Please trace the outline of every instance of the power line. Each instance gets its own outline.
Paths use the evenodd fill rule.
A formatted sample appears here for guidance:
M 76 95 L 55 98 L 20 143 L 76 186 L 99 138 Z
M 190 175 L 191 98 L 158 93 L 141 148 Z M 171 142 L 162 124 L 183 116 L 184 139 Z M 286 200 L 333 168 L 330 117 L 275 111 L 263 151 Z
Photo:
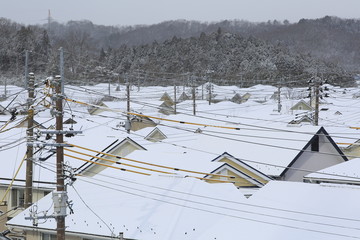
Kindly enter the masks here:
M 197 210 L 214 214 L 230 217 L 236 218 L 249 221 L 271 225 L 284 227 L 289 228 L 306 231 L 319 233 L 327 235 L 339 236 L 343 237 L 360 239 L 360 237 L 349 235 L 336 233 L 325 231 L 318 230 L 301 227 L 294 226 L 278 223 L 274 223 L 269 221 L 261 220 L 256 220 L 252 218 L 242 217 L 235 215 L 222 213 L 210 210 L 203 209 L 198 207 L 189 206 L 189 205 L 166 201 L 166 200 L 156 198 L 147 196 L 145 196 L 142 194 L 138 194 L 131 192 L 121 190 L 107 186 L 82 179 L 79 179 L 82 181 L 109 189 L 117 191 L 131 195 L 143 198 L 145 198 L 170 204 L 195 210 Z M 181 200 L 189 202 L 189 200 L 187 200 L 181 199 Z M 204 204 L 200 202 L 196 203 L 205 205 Z M 165 197 L 165 195 L 162 196 Z

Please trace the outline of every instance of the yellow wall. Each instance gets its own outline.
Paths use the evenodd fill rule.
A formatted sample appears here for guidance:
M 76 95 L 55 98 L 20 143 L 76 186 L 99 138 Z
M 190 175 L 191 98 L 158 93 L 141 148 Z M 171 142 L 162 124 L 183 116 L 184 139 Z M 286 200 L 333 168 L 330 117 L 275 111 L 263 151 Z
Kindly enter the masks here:
M 360 146 L 353 146 L 351 147 L 342 149 L 344 154 L 349 158 L 347 159 L 360 158 Z
M 135 120 L 131 122 L 131 130 L 133 131 L 137 131 L 147 127 L 155 127 L 156 125 L 155 123 L 146 119 L 142 119 L 141 121 L 137 121 Z
M 109 154 L 111 154 L 120 156 L 124 157 L 136 150 L 138 150 L 140 149 L 134 146 L 134 145 L 127 142 L 123 144 L 122 143 L 121 147 L 118 147 Z M 103 166 L 94 164 L 82 174 L 85 176 L 93 176 L 100 172 L 106 168 L 106 166 Z M 112 161 L 122 161 L 121 159 L 113 158 L 115 157 L 106 156 L 102 156 L 102 158 L 108 159 Z M 115 164 L 114 163 L 104 160 L 99 160 L 98 162 L 102 164 L 111 165 Z M 117 167 L 119 167 L 118 164 Z
M 268 181 L 259 176 L 245 168 L 234 162 L 225 157 L 218 162 L 223 162 L 228 164 L 238 170 L 242 172 L 264 184 L 266 184 Z M 229 177 L 230 176 L 235 176 L 235 179 L 229 179 L 229 181 L 233 181 L 237 183 L 234 184 L 238 187 L 242 187 L 257 186 L 240 176 L 230 170 L 228 172 Z M 208 178 L 210 179 L 225 180 L 221 177 L 212 176 L 212 177 Z M 214 184 L 214 181 L 208 180 L 208 182 L 213 182 Z
M 235 182 L 234 185 L 238 187 L 246 187 L 257 186 L 247 180 L 239 176 L 235 173 L 229 170 L 228 171 L 226 175 L 230 176 L 234 176 L 236 178 L 227 178 L 216 176 L 212 176 L 207 180 L 205 180 L 209 183 L 221 183 L 218 181 L 211 181 L 214 180 L 219 180 L 224 181 Z
M 20 213 L 25 209 L 23 208 L 18 208 L 17 210 L 11 211 L 10 210 L 14 208 L 16 206 L 12 206 L 12 197 L 11 190 L 10 190 L 7 195 L 4 201 L 6 201 L 6 205 L 5 203 L 4 206 L 0 206 L 0 210 L 4 212 L 5 212 L 9 211 L 10 212 L 0 218 L 0 231 L 7 228 L 4 227 L 8 217 L 14 217 Z M 39 200 L 44 197 L 44 193 L 50 191 L 50 189 L 45 190 L 41 189 L 33 189 L 33 202 L 37 202 Z M 4 197 L 7 187 L 5 186 L 1 186 L 0 189 L 0 200 Z

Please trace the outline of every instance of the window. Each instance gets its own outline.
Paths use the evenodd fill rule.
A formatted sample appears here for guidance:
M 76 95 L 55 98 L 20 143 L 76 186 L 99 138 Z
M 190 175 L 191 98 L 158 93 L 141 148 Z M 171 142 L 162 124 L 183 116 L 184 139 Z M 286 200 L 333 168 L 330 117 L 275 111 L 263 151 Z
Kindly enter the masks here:
M 311 143 L 311 151 L 315 151 L 318 152 L 319 150 L 319 136 L 317 135 L 315 135 L 312 142 Z
M 55 234 L 42 233 L 42 235 L 41 233 L 42 237 L 41 240 L 56 240 L 57 238 Z
M 15 206 L 23 207 L 24 205 L 24 189 L 12 189 L 11 198 L 12 207 L 17 207 Z

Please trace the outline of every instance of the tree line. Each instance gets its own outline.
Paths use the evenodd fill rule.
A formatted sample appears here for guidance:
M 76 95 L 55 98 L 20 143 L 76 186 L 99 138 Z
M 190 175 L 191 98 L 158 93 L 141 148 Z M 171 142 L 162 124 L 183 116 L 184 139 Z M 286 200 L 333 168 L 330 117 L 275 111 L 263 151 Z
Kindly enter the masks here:
M 168 79 L 188 82 L 190 74 L 205 81 L 210 78 L 215 82 L 224 84 L 249 83 L 262 79 L 264 83 L 275 84 L 280 81 L 299 86 L 305 85 L 310 76 L 317 75 L 335 84 L 346 86 L 353 84 L 353 77 L 360 64 L 359 45 L 360 23 L 356 20 L 345 20 L 332 17 L 327 17 L 316 20 L 301 20 L 297 23 L 270 21 L 266 23 L 252 23 L 244 21 L 226 21 L 215 23 L 204 23 L 193 21 L 171 21 L 148 26 L 138 26 L 120 27 L 96 25 L 88 21 L 71 21 L 65 24 L 54 22 L 50 24 L 25 26 L 0 17 L 0 70 L 3 77 L 19 76 L 23 73 L 25 52 L 29 50 L 29 70 L 45 76 L 59 74 L 58 48 L 65 48 L 65 74 L 68 81 L 83 80 L 98 82 L 106 80 L 115 81 L 126 78 L 139 78 L 139 71 L 143 72 L 142 79 L 145 83 L 151 80 L 151 84 L 165 84 Z

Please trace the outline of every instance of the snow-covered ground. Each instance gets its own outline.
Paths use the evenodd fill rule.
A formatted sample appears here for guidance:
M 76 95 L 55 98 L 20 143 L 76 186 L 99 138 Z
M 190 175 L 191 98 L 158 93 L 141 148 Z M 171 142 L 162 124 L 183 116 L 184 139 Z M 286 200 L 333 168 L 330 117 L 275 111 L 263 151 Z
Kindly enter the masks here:
M 66 218 L 69 232 L 109 236 L 123 232 L 125 238 L 138 239 L 223 239 L 242 238 L 265 239 L 360 239 L 360 230 L 358 226 L 360 208 L 356 201 L 360 198 L 360 192 L 358 187 L 348 185 L 299 183 L 271 181 L 249 198 L 244 197 L 244 193 L 230 183 L 212 184 L 193 178 L 189 178 L 188 174 L 169 170 L 173 175 L 136 168 L 144 165 L 132 163 L 135 167 L 126 168 L 152 175 L 148 176 L 108 168 L 91 178 L 78 176 L 73 186 L 68 187 L 69 199 L 73 201 L 74 213 Z M 284 162 L 291 161 L 319 128 L 305 122 L 294 126 L 288 123 L 306 114 L 312 116 L 309 112 L 290 110 L 307 92 L 305 88 L 283 89 L 281 93 L 281 111 L 278 113 L 278 100 L 273 98 L 274 92 L 278 90 L 275 86 L 256 85 L 250 88 L 239 88 L 235 86 L 212 86 L 213 103 L 207 101 L 207 86 L 196 87 L 195 114 L 193 117 L 194 103 L 192 99 L 176 103 L 177 114 L 167 115 L 158 111 L 164 101 L 160 100 L 165 92 L 174 100 L 174 87 L 132 87 L 130 93 L 130 112 L 147 116 L 152 119 L 165 137 L 162 141 L 150 142 L 144 138 L 153 131 L 154 127 L 145 128 L 128 134 L 123 125 L 127 118 L 126 86 L 100 84 L 93 86 L 66 86 L 65 91 L 68 98 L 78 101 L 97 105 L 102 103 L 101 113 L 90 115 L 88 109 L 95 106 L 70 102 L 64 103 L 64 121 L 71 118 L 77 123 L 64 125 L 64 129 L 82 131 L 78 136 L 64 138 L 66 142 L 101 151 L 114 142 L 129 138 L 146 149 L 131 152 L 125 157 L 139 161 L 196 171 L 209 172 L 218 167 L 219 163 L 210 161 L 225 152 L 256 162 L 263 161 L 264 165 L 260 166 L 253 164 L 255 168 L 269 174 L 276 174 Z M 343 89 L 329 85 L 329 97 L 321 99 L 319 118 L 319 126 L 323 126 L 337 143 L 355 143 L 359 138 L 358 130 L 350 127 L 360 127 L 358 88 Z M 26 151 L 26 127 L 18 128 L 22 120 L 26 120 L 26 115 L 17 115 L 16 120 L 9 122 L 11 115 L 5 111 L 5 115 L 0 115 L 0 158 L 3 164 L 0 169 L 1 185 L 9 184 Z M 38 161 L 51 153 L 51 147 L 46 147 L 35 154 L 34 176 L 39 181 L 55 182 L 55 156 L 45 161 Z M 7 99 L 0 103 L 3 108 L 19 108 L 26 105 L 27 92 L 20 88 L 7 85 Z M 51 108 L 46 108 L 37 101 L 35 120 L 46 128 L 56 125 L 51 113 Z M 7 223 L 13 226 L 31 227 L 33 223 L 23 218 L 30 215 L 27 209 Z M 340 167 L 324 171 L 360 176 L 354 164 L 345 164 Z M 51 195 L 47 195 L 37 203 L 39 215 L 52 205 Z M 65 155 L 65 164 L 75 170 L 85 162 Z M 48 138 L 35 129 L 35 140 L 44 143 L 55 143 L 54 136 Z M 248 95 L 250 99 L 240 104 L 229 101 L 236 95 Z M 190 98 L 192 89 L 178 85 L 176 95 L 178 99 L 184 91 Z M 38 229 L 55 229 L 54 219 L 38 225 Z M 260 153 L 255 146 L 259 143 L 276 146 Z M 17 179 L 25 179 L 25 164 L 18 173 Z M 36 90 L 36 99 L 42 99 L 43 88 Z M 147 165 L 148 169 L 159 170 L 162 168 Z M 239 148 L 238 141 L 246 142 Z M 91 157 L 82 156 L 85 160 Z

